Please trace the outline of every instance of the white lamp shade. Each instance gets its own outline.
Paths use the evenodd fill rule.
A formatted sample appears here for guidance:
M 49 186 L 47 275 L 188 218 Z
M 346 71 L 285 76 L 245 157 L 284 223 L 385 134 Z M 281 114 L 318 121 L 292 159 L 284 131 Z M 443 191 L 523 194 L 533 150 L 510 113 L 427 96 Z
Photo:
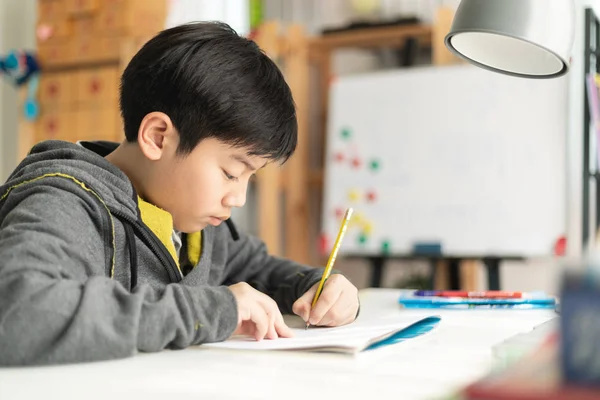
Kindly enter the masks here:
M 445 44 L 453 53 L 480 67 L 505 74 L 530 78 L 551 78 L 563 75 L 569 70 L 571 48 L 574 34 L 574 6 L 572 0 L 462 0 L 456 12 L 451 29 L 445 39 Z

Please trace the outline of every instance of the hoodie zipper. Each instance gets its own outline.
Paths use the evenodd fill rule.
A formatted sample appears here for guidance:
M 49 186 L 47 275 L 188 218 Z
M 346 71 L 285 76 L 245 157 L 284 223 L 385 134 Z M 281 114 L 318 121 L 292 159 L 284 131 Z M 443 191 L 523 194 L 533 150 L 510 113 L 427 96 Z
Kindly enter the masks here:
M 166 269 L 171 281 L 175 283 L 180 282 L 182 278 L 177 266 L 165 247 L 149 228 L 135 219 L 119 210 L 109 207 L 110 212 L 116 217 L 132 226 L 146 245 L 149 246 L 153 253 L 158 257 L 162 264 Z

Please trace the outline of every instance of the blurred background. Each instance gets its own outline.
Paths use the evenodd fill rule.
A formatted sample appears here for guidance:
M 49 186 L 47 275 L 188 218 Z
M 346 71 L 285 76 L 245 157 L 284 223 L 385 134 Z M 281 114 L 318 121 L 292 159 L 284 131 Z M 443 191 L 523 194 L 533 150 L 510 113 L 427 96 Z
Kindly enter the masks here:
M 591 7 L 600 13 L 600 0 L 576 0 L 575 38 L 571 72 L 556 82 L 529 82 L 472 69 L 446 51 L 443 41 L 460 0 L 101 0 L 1 0 L 0 5 L 0 54 L 10 68 L 10 60 L 29 54 L 41 70 L 32 78 L 18 83 L 6 69 L 0 97 L 0 176 L 5 179 L 34 143 L 43 140 L 122 140 L 118 105 L 118 82 L 121 71 L 140 46 L 159 30 L 190 21 L 221 20 L 255 41 L 280 65 L 295 95 L 300 125 L 300 145 L 297 154 L 282 168 L 266 168 L 252 184 L 246 207 L 233 213 L 237 225 L 264 238 L 272 252 L 312 265 L 325 264 L 344 208 L 355 207 L 354 224 L 335 265 L 360 288 L 369 286 L 486 289 L 491 283 L 485 261 L 491 257 L 500 264 L 498 285 L 505 290 L 543 290 L 555 294 L 564 262 L 595 248 L 595 227 L 586 235 L 583 226 L 596 218 L 596 212 L 583 213 L 582 194 L 595 198 L 595 187 L 583 189 L 584 126 L 586 90 L 584 72 L 584 8 Z

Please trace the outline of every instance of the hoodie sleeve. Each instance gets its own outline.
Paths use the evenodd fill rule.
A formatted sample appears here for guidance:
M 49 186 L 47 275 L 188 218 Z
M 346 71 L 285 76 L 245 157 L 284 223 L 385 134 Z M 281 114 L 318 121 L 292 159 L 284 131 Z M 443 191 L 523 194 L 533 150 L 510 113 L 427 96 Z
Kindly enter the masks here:
M 324 268 L 315 268 L 299 264 L 290 260 L 270 255 L 267 250 L 266 245 L 259 239 L 253 236 L 241 233 L 239 240 L 230 242 L 226 274 L 226 284 L 232 284 L 240 282 L 246 282 L 258 290 L 272 297 L 277 303 L 282 313 L 292 314 L 292 304 L 315 284 L 321 280 Z
M 231 335 L 237 325 L 237 309 L 234 296 L 227 287 L 190 287 L 173 283 L 161 289 L 142 284 L 131 293 L 124 286 L 108 277 L 104 262 L 105 244 L 101 234 L 103 228 L 97 214 L 108 211 L 89 195 L 76 196 L 77 185 L 65 179 L 51 178 L 53 185 L 34 183 L 15 187 L 7 197 L 0 199 L 0 290 L 0 365 L 23 365 L 80 362 L 128 357 L 139 351 L 148 352 L 159 351 L 165 348 L 181 348 L 194 344 L 224 340 Z

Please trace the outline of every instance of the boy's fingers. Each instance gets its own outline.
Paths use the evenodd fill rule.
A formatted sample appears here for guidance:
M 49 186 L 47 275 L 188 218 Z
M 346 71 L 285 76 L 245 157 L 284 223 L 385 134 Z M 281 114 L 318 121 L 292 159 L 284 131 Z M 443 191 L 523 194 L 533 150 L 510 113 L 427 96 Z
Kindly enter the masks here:
M 276 324 L 276 318 L 277 316 L 272 314 L 268 314 L 268 328 L 266 336 L 267 339 L 277 339 L 278 335 L 275 324 Z
M 326 313 L 318 324 L 321 326 L 342 326 L 354 321 L 358 309 L 358 305 L 356 300 L 356 294 L 352 291 L 342 290 L 340 296 L 333 306 Z
M 292 337 L 294 336 L 293 332 L 285 323 L 283 319 L 283 316 L 275 321 L 275 327 L 279 336 L 282 337 Z
M 336 285 L 325 285 L 325 286 L 315 306 L 310 313 L 310 317 L 309 322 L 313 325 L 319 325 L 321 320 L 325 315 L 337 301 L 341 294 L 342 290 Z
M 331 326 L 329 327 L 344 325 L 347 319 L 346 314 L 347 314 L 345 305 L 341 305 L 339 301 L 332 306 L 332 307 L 323 317 L 318 323 L 318 325 L 323 326 Z
M 267 321 L 267 329 L 265 332 L 265 337 L 268 339 L 276 339 L 278 336 L 276 328 L 275 323 L 278 319 L 283 318 L 276 302 L 271 298 L 266 295 L 261 293 L 261 295 L 258 299 L 258 302 L 264 314 Z
M 251 321 L 243 321 L 236 330 L 235 333 L 236 335 L 253 336 L 254 332 L 254 323 Z
M 335 321 L 329 319 L 326 317 L 324 317 L 319 324 L 319 326 L 333 327 L 338 325 L 334 322 Z
M 269 321 L 268 316 L 265 311 L 261 307 L 257 307 L 257 310 L 253 313 L 252 320 L 254 322 L 255 328 L 254 336 L 258 341 L 262 340 L 265 336 L 268 330 Z

